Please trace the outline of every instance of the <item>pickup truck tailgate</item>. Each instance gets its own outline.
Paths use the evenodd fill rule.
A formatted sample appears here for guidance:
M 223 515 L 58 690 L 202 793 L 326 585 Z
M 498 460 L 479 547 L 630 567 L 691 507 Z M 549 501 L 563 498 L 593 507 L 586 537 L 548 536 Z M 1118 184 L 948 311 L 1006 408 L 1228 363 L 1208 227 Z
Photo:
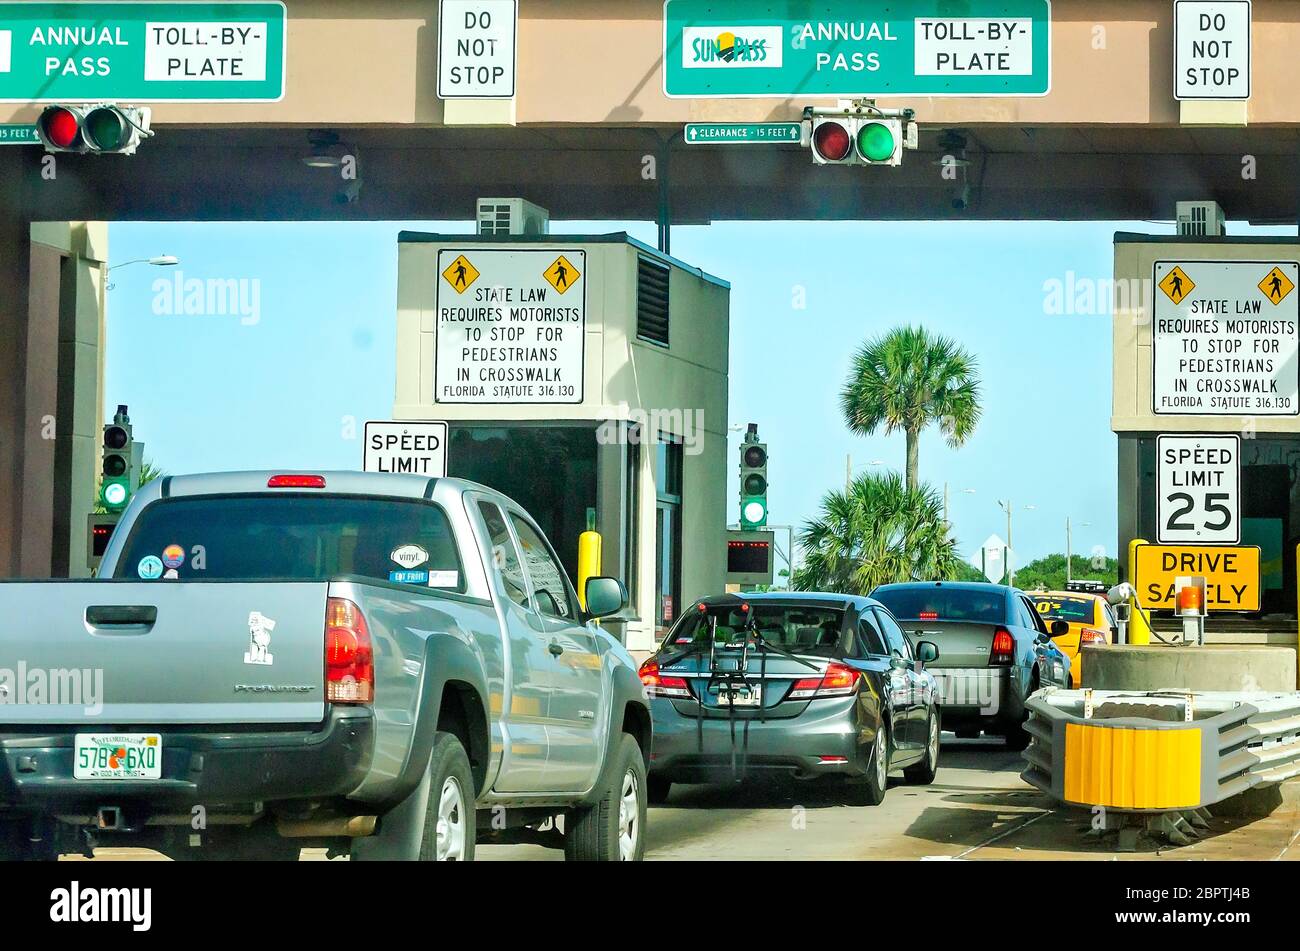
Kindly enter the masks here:
M 11 622 L 0 634 L 0 688 L 0 724 L 250 724 L 319 722 L 324 719 L 324 625 L 328 583 L 322 582 L 99 581 L 87 582 L 12 582 L 0 584 L 0 606 Z

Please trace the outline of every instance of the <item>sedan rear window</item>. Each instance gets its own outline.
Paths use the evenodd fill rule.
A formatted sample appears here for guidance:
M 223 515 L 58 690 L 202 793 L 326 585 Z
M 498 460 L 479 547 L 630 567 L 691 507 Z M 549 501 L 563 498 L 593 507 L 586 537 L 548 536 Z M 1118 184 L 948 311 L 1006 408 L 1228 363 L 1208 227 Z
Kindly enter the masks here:
M 349 575 L 463 592 L 464 580 L 455 541 L 445 512 L 430 502 L 382 498 L 287 494 L 184 497 L 156 501 L 145 508 L 134 523 L 115 572 L 115 578 L 181 578 L 189 580 L 322 580 Z
M 770 644 L 795 653 L 832 657 L 839 654 L 838 648 L 843 630 L 844 612 L 840 609 L 827 607 L 751 602 L 755 624 L 765 640 Z M 670 634 L 664 645 L 668 649 L 679 649 L 691 644 L 707 647 L 708 625 L 701 613 L 693 609 Z M 737 610 L 723 609 L 709 612 L 716 618 L 715 645 L 724 648 L 730 645 L 740 646 L 747 617 Z
M 1004 591 L 931 586 L 902 586 L 879 588 L 871 596 L 884 604 L 897 618 L 907 620 L 944 620 L 999 624 L 1006 622 L 1006 596 Z
M 1090 599 L 1061 597 L 1049 595 L 1038 595 L 1030 594 L 1030 599 L 1039 613 L 1046 619 L 1058 619 L 1071 622 L 1094 623 L 1095 603 Z

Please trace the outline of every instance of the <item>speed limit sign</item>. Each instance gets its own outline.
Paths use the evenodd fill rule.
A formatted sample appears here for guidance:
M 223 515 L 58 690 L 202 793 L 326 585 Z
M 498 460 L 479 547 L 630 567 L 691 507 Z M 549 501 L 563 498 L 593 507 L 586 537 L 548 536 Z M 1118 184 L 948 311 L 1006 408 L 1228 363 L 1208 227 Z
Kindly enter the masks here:
M 1163 544 L 1191 543 L 1236 545 L 1240 540 L 1240 437 L 1236 435 L 1162 435 L 1157 437 L 1157 540 Z

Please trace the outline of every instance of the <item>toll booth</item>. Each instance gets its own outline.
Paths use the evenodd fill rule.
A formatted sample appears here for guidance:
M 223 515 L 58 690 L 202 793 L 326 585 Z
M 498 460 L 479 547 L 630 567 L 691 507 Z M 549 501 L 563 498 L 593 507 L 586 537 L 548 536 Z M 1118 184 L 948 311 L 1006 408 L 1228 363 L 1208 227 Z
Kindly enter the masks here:
M 592 522 L 603 539 L 602 572 L 625 580 L 632 602 L 626 616 L 610 625 L 633 650 L 649 650 L 686 604 L 723 588 L 725 572 L 729 284 L 620 233 L 603 235 L 467 236 L 402 232 L 399 243 L 395 419 L 446 421 L 448 425 L 447 474 L 488 484 L 516 499 L 537 519 L 572 578 L 577 579 L 578 537 Z
M 1141 590 L 1145 581 L 1172 588 L 1171 575 L 1207 575 L 1211 639 L 1295 644 L 1297 607 L 1296 560 L 1300 536 L 1300 398 L 1297 388 L 1297 303 L 1300 299 L 1300 246 L 1293 237 L 1161 236 L 1121 233 L 1115 236 L 1113 412 L 1112 427 L 1118 438 L 1119 559 L 1124 565 L 1136 538 L 1153 546 L 1136 553 L 1134 565 L 1149 565 L 1152 578 L 1127 578 Z M 1163 560 L 1169 571 L 1156 576 L 1161 564 L 1154 547 L 1162 546 L 1179 557 Z M 1213 556 L 1240 549 L 1242 555 L 1225 561 Z

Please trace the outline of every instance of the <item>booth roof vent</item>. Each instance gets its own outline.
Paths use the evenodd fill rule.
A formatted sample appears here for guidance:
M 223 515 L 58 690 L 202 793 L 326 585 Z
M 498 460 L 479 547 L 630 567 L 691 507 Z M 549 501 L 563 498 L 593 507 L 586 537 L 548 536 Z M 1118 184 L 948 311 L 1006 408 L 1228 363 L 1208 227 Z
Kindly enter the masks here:
M 520 236 L 543 235 L 549 233 L 549 212 L 521 198 L 479 198 L 476 203 L 477 230 L 479 235 L 516 235 Z
M 637 337 L 667 347 L 669 343 L 669 299 L 670 267 L 644 256 L 639 256 L 637 280 Z
M 1177 235 L 1218 237 L 1226 235 L 1223 210 L 1216 201 L 1181 201 L 1176 203 Z

